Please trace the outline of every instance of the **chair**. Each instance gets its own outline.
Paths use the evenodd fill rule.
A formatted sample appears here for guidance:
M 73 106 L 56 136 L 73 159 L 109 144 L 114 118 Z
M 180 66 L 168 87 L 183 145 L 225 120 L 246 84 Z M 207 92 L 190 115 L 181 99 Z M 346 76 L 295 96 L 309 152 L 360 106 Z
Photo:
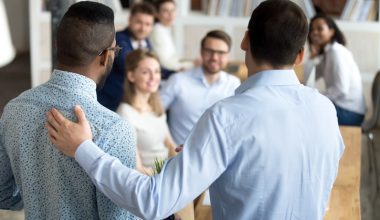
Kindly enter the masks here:
M 369 165 L 369 169 L 370 173 L 374 171 L 375 177 L 376 190 L 375 199 L 379 191 L 379 187 L 378 184 L 379 182 L 377 168 L 377 161 L 375 153 L 374 131 L 376 130 L 380 130 L 380 71 L 378 71 L 374 79 L 372 86 L 371 96 L 373 106 L 373 110 L 371 118 L 363 123 L 362 126 L 362 132 L 367 136 L 368 140 L 368 147 Z

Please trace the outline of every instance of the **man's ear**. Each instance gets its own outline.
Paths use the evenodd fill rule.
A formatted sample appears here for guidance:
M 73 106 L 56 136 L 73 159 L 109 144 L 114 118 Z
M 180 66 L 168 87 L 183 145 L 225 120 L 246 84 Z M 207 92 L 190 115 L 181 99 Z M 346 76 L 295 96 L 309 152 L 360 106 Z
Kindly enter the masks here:
M 294 64 L 297 65 L 301 64 L 303 60 L 305 52 L 305 48 L 303 47 L 299 52 L 297 55 L 296 59 Z
M 110 51 L 109 50 L 105 50 L 105 52 L 104 50 L 100 56 L 100 65 L 102 66 L 106 66 L 109 61 L 109 57 L 108 59 Z
M 241 45 L 240 46 L 243 51 L 248 51 L 249 45 L 249 35 L 248 31 L 246 31 L 243 38 L 241 42 Z

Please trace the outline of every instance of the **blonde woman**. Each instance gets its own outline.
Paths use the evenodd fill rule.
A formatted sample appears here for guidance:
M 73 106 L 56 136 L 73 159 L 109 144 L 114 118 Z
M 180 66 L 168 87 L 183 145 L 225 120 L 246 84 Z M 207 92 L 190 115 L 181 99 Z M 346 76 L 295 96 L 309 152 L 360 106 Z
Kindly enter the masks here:
M 131 52 L 126 56 L 126 78 L 124 86 L 124 97 L 116 112 L 123 118 L 129 121 L 136 130 L 137 141 L 136 166 L 139 171 L 149 175 L 153 175 L 154 162 L 156 158 L 163 159 L 176 155 L 174 141 L 172 140 L 166 120 L 166 114 L 161 104 L 158 90 L 161 79 L 160 65 L 157 57 L 153 53 L 146 50 L 139 49 Z M 194 214 L 193 203 L 191 203 L 177 213 L 175 219 L 190 220 L 194 220 Z
M 166 115 L 161 104 L 158 92 L 161 76 L 160 69 L 160 65 L 157 57 L 153 53 L 139 49 L 128 54 L 126 58 L 126 78 L 124 86 L 124 97 L 122 102 L 117 109 L 117 113 L 123 118 L 128 120 L 136 130 L 137 138 L 137 169 L 147 174 L 152 174 L 152 169 L 155 159 L 164 159 L 175 155 L 175 145 L 171 137 L 166 121 Z

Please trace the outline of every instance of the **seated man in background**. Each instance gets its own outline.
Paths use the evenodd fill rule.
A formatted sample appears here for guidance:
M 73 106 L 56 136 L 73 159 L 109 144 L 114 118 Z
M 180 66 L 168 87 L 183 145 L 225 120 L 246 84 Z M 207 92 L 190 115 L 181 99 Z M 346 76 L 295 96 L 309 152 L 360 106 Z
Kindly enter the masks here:
M 165 109 L 170 111 L 168 119 L 170 131 L 176 144 L 183 144 L 186 138 L 195 124 L 206 109 L 222 99 L 233 95 L 235 90 L 240 84 L 240 80 L 236 77 L 225 72 L 221 69 L 225 68 L 229 60 L 229 55 L 231 47 L 231 39 L 229 35 L 223 31 L 219 30 L 214 30 L 207 33 L 201 42 L 201 50 L 202 66 L 194 68 L 182 73 L 172 75 L 169 79 L 163 86 L 160 92 L 161 99 Z
M 46 137 L 47 133 L 44 125 L 46 120 L 45 112 L 53 106 L 58 106 L 68 117 L 73 118 L 72 105 L 80 103 L 88 115 L 94 134 L 94 140 L 107 152 L 118 157 L 123 164 L 131 168 L 135 168 L 135 141 L 133 128 L 114 113 L 100 105 L 96 99 L 96 84 L 101 85 L 111 68 L 114 59 L 120 48 L 115 44 L 114 14 L 112 10 L 106 6 L 99 3 L 83 1 L 72 5 L 61 20 L 57 33 L 57 66 L 48 82 L 25 92 L 8 103 L 0 120 L 0 209 L 20 209 L 25 208 L 25 219 L 136 219 L 127 211 L 120 208 L 98 191 L 76 161 L 66 157 L 52 148 L 51 143 Z
M 120 53 L 120 55 L 116 58 L 111 71 L 105 82 L 103 88 L 98 89 L 97 94 L 98 101 L 104 106 L 112 111 L 116 111 L 117 108 L 122 100 L 124 92 L 125 70 L 125 58 L 128 53 L 139 48 L 146 48 L 151 51 L 152 47 L 148 38 L 151 33 L 153 28 L 155 12 L 155 8 L 150 3 L 144 2 L 132 4 L 127 28 L 124 30 L 116 33 L 116 43 L 123 48 Z

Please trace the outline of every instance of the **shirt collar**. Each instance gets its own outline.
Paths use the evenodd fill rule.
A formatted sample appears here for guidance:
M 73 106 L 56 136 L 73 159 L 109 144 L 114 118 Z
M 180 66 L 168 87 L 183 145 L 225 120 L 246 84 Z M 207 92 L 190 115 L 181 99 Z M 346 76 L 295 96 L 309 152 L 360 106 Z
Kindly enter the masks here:
M 198 79 L 207 86 L 211 86 L 207 81 L 207 79 L 205 77 L 204 72 L 202 67 L 197 67 L 194 72 L 194 77 Z M 219 72 L 220 76 L 219 79 L 213 84 L 224 83 L 227 79 L 227 75 L 222 71 Z
M 325 45 L 324 50 L 325 53 L 330 50 L 333 46 L 333 44 L 336 42 L 331 42 L 333 43 L 327 43 L 329 44 Z
M 258 86 L 278 86 L 295 85 L 299 85 L 300 83 L 293 69 L 288 69 L 290 70 L 268 70 L 259 72 L 251 76 L 235 90 L 235 94 L 240 94 L 251 88 Z
M 51 78 L 48 82 L 64 87 L 71 87 L 71 89 L 80 89 L 83 93 L 87 93 L 89 95 L 93 98 L 96 99 L 96 83 L 91 79 L 85 76 L 76 73 L 59 70 L 55 69 L 52 74 Z
M 148 47 L 146 46 L 148 46 L 146 41 L 144 40 L 136 40 L 132 39 L 131 42 L 133 49 L 146 48 Z

